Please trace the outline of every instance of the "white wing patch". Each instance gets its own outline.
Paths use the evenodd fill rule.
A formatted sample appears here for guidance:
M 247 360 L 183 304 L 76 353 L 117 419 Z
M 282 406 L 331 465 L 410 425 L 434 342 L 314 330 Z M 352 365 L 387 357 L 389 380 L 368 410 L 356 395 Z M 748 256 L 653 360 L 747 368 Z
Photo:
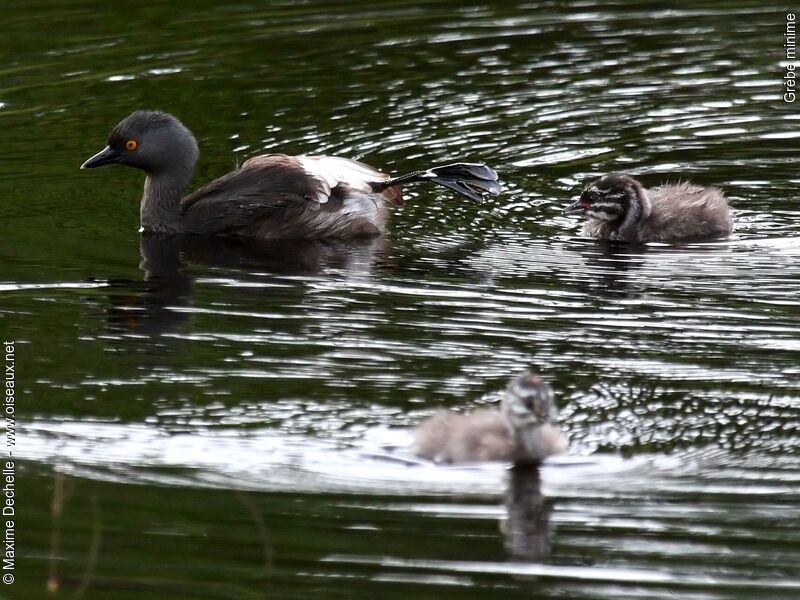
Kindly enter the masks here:
M 297 157 L 306 173 L 320 183 L 316 199 L 320 204 L 326 203 L 333 188 L 340 184 L 346 185 L 354 190 L 368 194 L 373 192 L 369 182 L 379 182 L 388 179 L 387 175 L 362 163 L 352 160 L 338 157 L 326 156 L 299 156 Z

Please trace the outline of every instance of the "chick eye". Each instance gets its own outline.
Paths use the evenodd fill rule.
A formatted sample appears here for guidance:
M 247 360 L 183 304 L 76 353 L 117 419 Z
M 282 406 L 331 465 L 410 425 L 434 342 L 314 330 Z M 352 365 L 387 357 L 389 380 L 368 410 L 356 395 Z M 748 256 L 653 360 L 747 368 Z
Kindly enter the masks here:
M 126 149 L 130 151 L 131 151 L 135 150 L 138 146 L 138 142 L 135 140 L 128 140 L 125 144 Z

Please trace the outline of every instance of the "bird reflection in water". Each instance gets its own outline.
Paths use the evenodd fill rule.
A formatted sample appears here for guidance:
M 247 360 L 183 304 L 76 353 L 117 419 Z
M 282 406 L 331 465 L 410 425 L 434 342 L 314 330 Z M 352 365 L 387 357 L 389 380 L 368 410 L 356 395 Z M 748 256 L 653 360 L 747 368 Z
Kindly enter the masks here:
M 552 501 L 545 498 L 542 492 L 540 469 L 539 465 L 515 465 L 509 471 L 509 481 L 505 499 L 507 519 L 500 525 L 508 558 L 515 561 L 538 562 L 545 560 L 549 554 L 551 537 L 550 516 L 554 505 Z
M 571 277 L 575 279 L 581 290 L 592 295 L 600 295 L 616 298 L 636 298 L 640 293 L 636 281 L 638 271 L 645 262 L 648 248 L 645 244 L 628 244 L 620 242 L 602 240 L 597 242 L 586 243 L 583 239 L 566 245 L 566 250 L 578 253 L 584 261 L 581 267 L 573 270 Z
M 202 273 L 202 267 L 211 267 L 214 278 L 229 278 L 241 283 L 263 283 L 271 276 L 279 277 L 333 273 L 349 276 L 368 276 L 389 247 L 385 237 L 350 241 L 288 240 L 264 241 L 208 236 L 168 236 L 143 233 L 140 239 L 141 268 L 144 273 L 144 280 L 114 279 L 109 281 L 109 296 L 108 322 L 111 330 L 119 333 L 152 334 L 179 330 L 191 320 L 192 312 L 180 309 L 191 305 L 195 290 L 196 277 L 192 271 Z M 263 293 L 258 286 L 252 286 L 256 293 Z M 303 293 L 302 286 L 298 286 L 298 295 Z M 197 264 L 200 269 L 189 269 Z

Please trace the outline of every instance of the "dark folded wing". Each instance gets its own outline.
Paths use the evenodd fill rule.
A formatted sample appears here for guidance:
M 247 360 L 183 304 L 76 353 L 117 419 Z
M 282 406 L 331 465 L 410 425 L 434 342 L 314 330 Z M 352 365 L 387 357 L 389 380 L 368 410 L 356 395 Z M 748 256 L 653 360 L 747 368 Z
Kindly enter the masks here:
M 278 211 L 285 210 L 289 207 L 306 207 L 310 210 L 318 209 L 321 184 L 307 174 L 299 160 L 293 157 L 282 155 L 263 155 L 249 160 L 242 167 L 211 182 L 185 197 L 180 205 L 186 230 L 207 233 L 232 233 L 257 221 L 270 218 Z
M 336 157 L 295 157 L 283 155 L 262 155 L 249 159 L 238 169 L 211 182 L 184 198 L 181 205 L 184 224 L 187 230 L 208 233 L 232 233 L 288 210 L 318 210 L 329 201 L 333 189 L 342 184 L 350 189 L 366 193 L 371 193 L 370 181 L 382 181 L 388 176 L 359 162 Z

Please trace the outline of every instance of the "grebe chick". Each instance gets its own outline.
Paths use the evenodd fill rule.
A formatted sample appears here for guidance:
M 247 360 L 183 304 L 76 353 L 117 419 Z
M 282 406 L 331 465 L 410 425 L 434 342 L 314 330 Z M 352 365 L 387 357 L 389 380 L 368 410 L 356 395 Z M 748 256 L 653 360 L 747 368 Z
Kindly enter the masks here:
M 481 409 L 465 414 L 443 410 L 422 422 L 416 432 L 414 450 L 420 456 L 442 463 L 460 463 L 486 461 L 509 461 L 519 464 L 536 463 L 553 454 L 566 453 L 567 441 L 555 423 L 557 416 L 551 387 L 538 376 L 531 373 L 525 373 L 512 381 L 505 390 L 499 410 Z
M 564 209 L 565 214 L 584 214 L 588 217 L 583 230 L 585 234 L 603 240 L 616 240 L 630 242 L 664 242 L 697 241 L 725 237 L 732 233 L 732 218 L 726 198 L 719 189 L 683 183 L 646 189 L 633 177 L 621 174 L 608 174 L 588 186 L 573 204 Z
M 496 195 L 501 191 L 496 172 L 483 164 L 459 163 L 435 167 L 394 178 L 362 163 L 338 157 L 314 156 L 261 155 L 249 159 L 240 168 L 211 182 L 185 197 L 184 193 L 192 176 L 199 153 L 197 142 L 191 132 L 175 116 L 155 111 L 136 111 L 121 121 L 111 132 L 105 148 L 85 162 L 81 168 L 93 168 L 111 164 L 121 164 L 143 170 L 147 175 L 140 207 L 140 222 L 143 231 L 173 234 L 209 234 L 239 236 L 263 239 L 345 239 L 382 234 L 388 215 L 387 204 L 402 205 L 401 184 L 428 181 L 450 189 L 478 203 L 488 194 Z

